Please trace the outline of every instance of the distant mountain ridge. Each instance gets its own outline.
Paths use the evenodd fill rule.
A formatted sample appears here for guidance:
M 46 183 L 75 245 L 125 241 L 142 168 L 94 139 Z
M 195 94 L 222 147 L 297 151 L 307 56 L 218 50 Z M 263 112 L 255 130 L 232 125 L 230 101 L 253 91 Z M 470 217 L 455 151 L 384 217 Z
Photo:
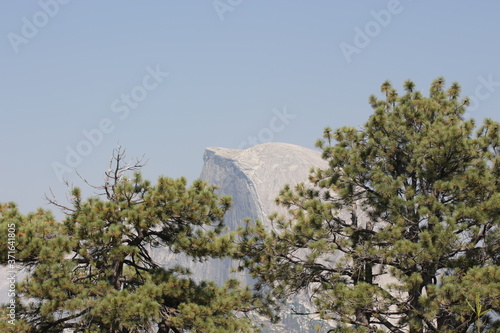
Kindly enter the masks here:
M 213 147 L 207 148 L 204 155 L 204 165 L 200 176 L 203 180 L 220 188 L 220 194 L 233 196 L 233 207 L 226 219 L 226 225 L 241 224 L 241 219 L 247 217 L 266 220 L 269 214 L 280 209 L 273 202 L 285 184 L 294 185 L 301 182 L 307 182 L 311 167 L 327 168 L 327 162 L 321 158 L 320 152 L 292 144 L 282 143 L 264 143 L 242 150 Z
M 258 219 L 266 222 L 270 213 L 275 212 L 285 213 L 284 209 L 275 205 L 274 201 L 285 184 L 295 185 L 301 182 L 307 182 L 311 167 L 327 168 L 327 162 L 322 159 L 320 152 L 296 145 L 284 143 L 265 143 L 241 150 L 213 147 L 206 148 L 203 158 L 204 162 L 200 178 L 208 183 L 219 187 L 218 194 L 231 196 L 233 203 L 231 210 L 227 212 L 224 221 L 230 230 L 234 230 L 239 226 L 243 225 L 245 219 Z M 242 274 L 230 273 L 231 269 L 235 267 L 231 260 L 210 260 L 204 263 L 194 263 L 189 258 L 176 255 L 162 249 L 153 249 L 153 256 L 159 264 L 171 266 L 177 264 L 189 268 L 193 273 L 193 278 L 198 281 L 204 279 L 213 280 L 221 284 L 230 277 L 235 277 L 246 283 L 251 283 L 250 279 Z
M 311 168 L 327 168 L 328 164 L 321 156 L 320 152 L 292 144 L 282 143 L 264 143 L 243 150 L 214 147 L 206 148 L 204 155 L 204 165 L 200 177 L 205 181 L 220 188 L 219 194 L 232 196 L 233 200 L 232 209 L 225 215 L 225 224 L 232 230 L 243 224 L 246 218 L 258 219 L 264 222 L 268 221 L 268 217 L 272 212 L 286 213 L 285 209 L 275 204 L 275 199 L 286 184 L 293 186 L 302 182 L 307 182 Z M 300 333 L 317 332 L 315 326 L 323 327 L 323 332 L 327 325 L 324 321 L 319 321 L 312 317 L 291 314 L 291 307 L 300 312 L 314 311 L 307 295 L 301 295 L 292 300 L 282 314 L 282 322 L 276 325 L 270 325 L 262 332 L 275 332 Z M 220 261 L 215 265 L 211 262 L 201 270 L 193 267 L 194 277 L 202 277 L 215 280 L 219 283 L 231 276 L 236 276 L 227 273 L 235 264 L 229 260 Z M 247 283 L 252 284 L 251 278 L 240 274 L 239 279 Z

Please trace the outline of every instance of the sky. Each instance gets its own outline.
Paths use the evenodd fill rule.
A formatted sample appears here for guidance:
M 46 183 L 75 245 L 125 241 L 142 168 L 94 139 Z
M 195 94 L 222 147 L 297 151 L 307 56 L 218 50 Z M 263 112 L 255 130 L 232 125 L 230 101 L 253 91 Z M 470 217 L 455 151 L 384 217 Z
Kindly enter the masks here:
M 92 184 L 101 185 L 114 148 L 125 147 L 128 159 L 145 157 L 144 177 L 155 181 L 159 176 L 184 177 L 191 181 L 199 177 L 203 164 L 203 154 L 206 147 L 244 148 L 269 141 L 292 143 L 313 149 L 324 127 L 361 126 L 373 112 L 367 100 L 371 94 L 380 95 L 380 85 L 388 79 L 401 91 L 404 80 L 411 79 L 426 96 L 433 79 L 443 75 L 448 85 L 456 81 L 462 85 L 462 95 L 471 97 L 473 103 L 466 115 L 481 123 L 486 117 L 499 121 L 500 99 L 500 1 L 458 1 L 388 0 L 384 1 L 226 0 L 205 1 L 55 0 L 1 0 L 0 5 L 0 202 L 16 202 L 23 214 L 41 207 L 55 211 L 43 197 L 52 191 L 61 204 L 67 203 L 67 188 L 64 182 L 86 188 L 75 170 Z

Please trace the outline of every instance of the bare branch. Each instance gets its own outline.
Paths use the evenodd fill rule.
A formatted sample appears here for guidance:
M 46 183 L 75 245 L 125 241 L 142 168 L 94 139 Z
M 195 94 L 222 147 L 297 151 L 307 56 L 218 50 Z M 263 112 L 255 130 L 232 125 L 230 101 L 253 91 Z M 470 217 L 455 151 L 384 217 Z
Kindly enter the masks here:
M 67 215 L 71 213 L 71 212 L 75 212 L 75 210 L 67 206 L 63 205 L 58 202 L 52 189 L 49 186 L 49 192 L 50 190 L 51 197 L 50 197 L 46 194 L 44 195 L 44 199 L 50 204 L 55 206 L 59 208 L 63 211 L 63 213 Z
M 128 172 L 139 170 L 146 165 L 147 161 L 148 160 L 144 161 L 144 155 L 140 158 L 136 158 L 135 161 L 131 161 L 122 166 L 123 161 L 126 157 L 126 150 L 121 148 L 119 145 L 113 152 L 112 156 L 110 157 L 109 166 L 108 170 L 105 173 L 105 185 L 99 188 L 104 190 L 106 197 L 110 200 L 115 199 L 115 189 L 118 184 L 122 179 L 124 175 Z

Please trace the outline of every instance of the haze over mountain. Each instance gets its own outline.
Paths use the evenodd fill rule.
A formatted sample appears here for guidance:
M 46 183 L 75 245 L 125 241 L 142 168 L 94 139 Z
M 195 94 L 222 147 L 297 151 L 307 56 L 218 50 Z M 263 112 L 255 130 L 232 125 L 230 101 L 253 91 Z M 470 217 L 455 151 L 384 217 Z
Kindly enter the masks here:
M 233 202 L 232 209 L 225 215 L 225 224 L 232 230 L 243 224 L 246 218 L 268 221 L 268 215 L 274 212 L 285 213 L 284 209 L 275 205 L 274 201 L 285 184 L 294 185 L 303 182 L 307 182 L 311 168 L 316 167 L 327 168 L 327 162 L 321 158 L 321 152 L 291 144 L 283 143 L 264 143 L 243 150 L 214 147 L 206 148 L 203 158 L 204 162 L 200 177 L 205 181 L 219 187 L 219 195 L 231 195 Z M 154 258 L 160 263 L 166 266 L 180 265 L 189 268 L 193 273 L 193 278 L 198 281 L 204 279 L 213 280 L 221 284 L 230 277 L 235 277 L 245 283 L 252 284 L 251 278 L 242 273 L 231 273 L 231 269 L 237 264 L 228 259 L 224 260 L 212 260 L 202 263 L 195 263 L 189 258 L 175 255 L 160 248 L 154 250 Z M 305 316 L 286 315 L 287 311 L 283 311 L 283 322 L 268 327 L 267 332 L 314 332 L 314 325 L 318 323 L 312 318 Z M 304 297 L 298 297 L 289 304 L 297 310 L 312 310 L 310 302 Z
M 326 167 L 327 163 L 321 157 L 320 152 L 292 144 L 280 143 L 264 143 L 243 150 L 212 147 L 206 149 L 203 157 L 204 163 L 201 173 L 200 178 L 212 185 L 219 186 L 219 195 L 228 195 L 232 197 L 233 204 L 231 209 L 226 215 L 224 221 L 231 231 L 243 224 L 246 218 L 266 221 L 269 214 L 277 211 L 281 213 L 285 212 L 282 208 L 275 205 L 274 201 L 285 184 L 294 185 L 308 180 L 309 171 L 313 167 Z M 193 270 L 195 279 L 211 279 L 221 283 L 229 277 L 229 271 L 233 266 L 230 260 L 212 260 L 206 263 L 192 263 L 189 258 L 182 258 L 178 263 Z M 171 265 L 174 255 L 162 249 L 155 249 L 154 253 L 156 260 L 163 264 Z M 240 276 L 241 280 L 250 282 L 246 277 Z

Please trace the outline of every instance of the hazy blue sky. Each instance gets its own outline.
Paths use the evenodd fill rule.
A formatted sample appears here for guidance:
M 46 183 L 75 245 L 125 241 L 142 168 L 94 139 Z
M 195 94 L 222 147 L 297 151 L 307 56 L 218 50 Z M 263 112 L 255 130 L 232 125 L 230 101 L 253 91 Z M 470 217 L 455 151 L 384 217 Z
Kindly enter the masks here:
M 231 0 L 209 1 L 43 0 L 39 1 L 1 0 L 0 5 L 0 137 L 1 143 L 0 184 L 0 202 L 17 201 L 24 212 L 46 205 L 42 195 L 51 188 L 64 203 L 66 192 L 61 177 L 81 186 L 72 166 L 91 181 L 100 185 L 112 150 L 119 144 L 126 148 L 129 157 L 146 156 L 150 161 L 143 171 L 146 177 L 154 180 L 160 175 L 193 179 L 200 175 L 204 148 L 210 146 L 236 148 L 270 140 L 312 147 L 325 126 L 362 125 L 372 111 L 367 102 L 369 94 L 378 94 L 380 84 L 389 78 L 398 89 L 410 77 L 426 95 L 431 81 L 438 76 L 462 83 L 463 95 L 473 96 L 475 104 L 468 115 L 482 121 L 486 116 L 498 120 L 500 105 L 500 1 L 365 1 Z

